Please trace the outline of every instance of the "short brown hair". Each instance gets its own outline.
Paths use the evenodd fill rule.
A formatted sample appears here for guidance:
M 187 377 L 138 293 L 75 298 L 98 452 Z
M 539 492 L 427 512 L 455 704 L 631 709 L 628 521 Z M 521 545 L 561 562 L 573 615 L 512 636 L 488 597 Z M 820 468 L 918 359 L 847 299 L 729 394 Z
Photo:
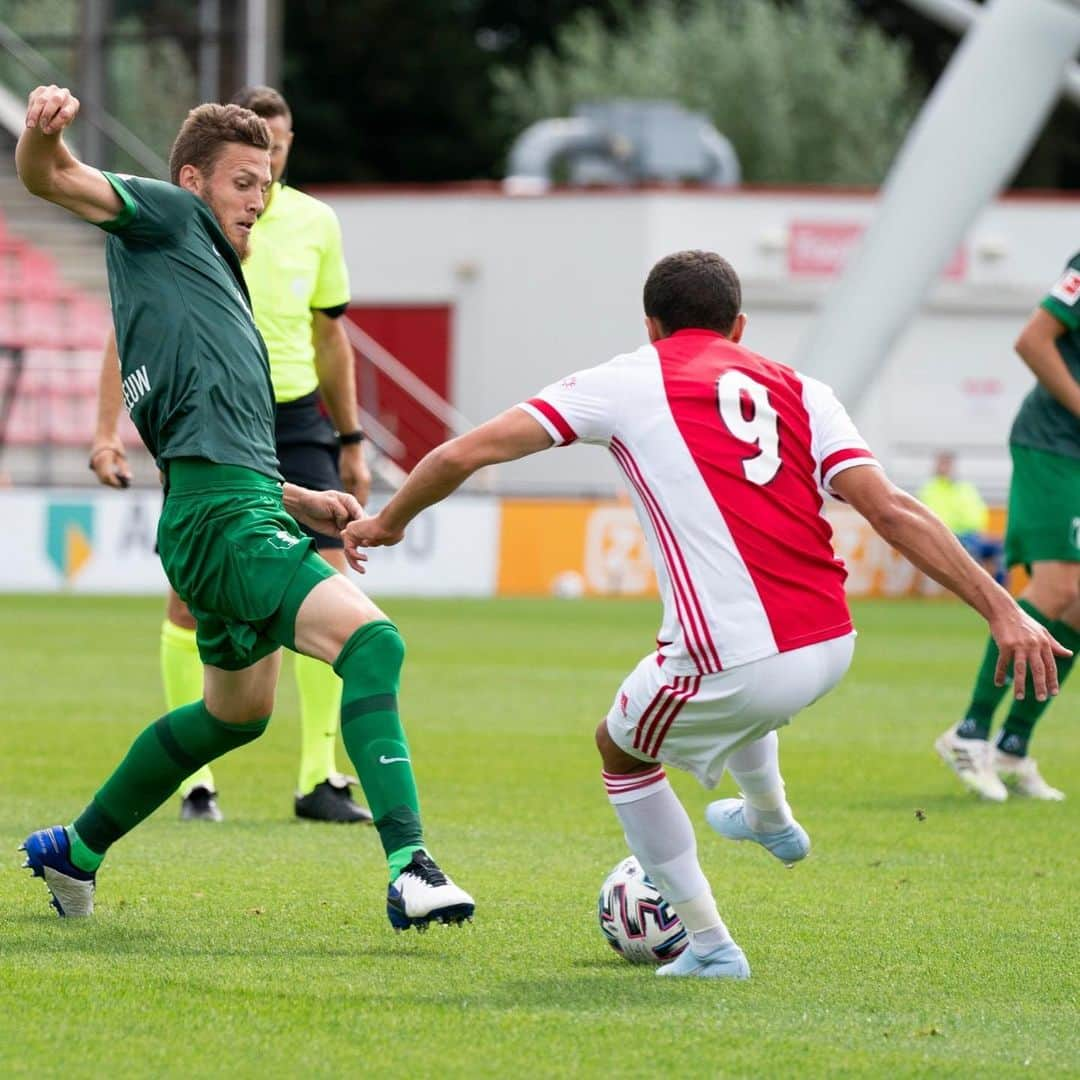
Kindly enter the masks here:
M 730 332 L 741 309 L 741 286 L 734 268 L 717 253 L 699 250 L 688 250 L 675 253 L 662 259 L 652 268 L 645 283 L 643 298 L 645 315 L 656 318 L 668 334 L 691 328 L 708 329 L 726 335 Z
M 284 117 L 291 123 L 291 111 L 282 94 L 272 87 L 261 85 L 243 87 L 231 99 L 231 103 L 247 109 L 266 120 L 280 116 Z
M 272 143 L 271 134 L 264 120 L 249 110 L 233 104 L 226 105 L 207 103 L 192 109 L 185 120 L 173 144 L 169 157 L 170 176 L 173 183 L 178 185 L 180 169 L 185 165 L 193 165 L 206 175 L 211 174 L 224 143 L 238 143 L 269 151 Z

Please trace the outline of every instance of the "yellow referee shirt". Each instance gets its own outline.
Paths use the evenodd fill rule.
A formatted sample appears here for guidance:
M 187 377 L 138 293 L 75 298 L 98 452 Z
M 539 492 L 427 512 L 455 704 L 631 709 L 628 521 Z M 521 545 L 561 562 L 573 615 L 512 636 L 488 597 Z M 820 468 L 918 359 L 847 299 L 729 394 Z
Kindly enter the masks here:
M 290 187 L 275 182 L 269 194 L 269 204 L 252 229 L 249 252 L 242 269 L 251 296 L 254 318 L 268 349 L 275 400 L 281 403 L 295 400 L 317 389 L 311 309 L 328 309 L 348 303 L 350 294 L 338 220 L 329 206 Z

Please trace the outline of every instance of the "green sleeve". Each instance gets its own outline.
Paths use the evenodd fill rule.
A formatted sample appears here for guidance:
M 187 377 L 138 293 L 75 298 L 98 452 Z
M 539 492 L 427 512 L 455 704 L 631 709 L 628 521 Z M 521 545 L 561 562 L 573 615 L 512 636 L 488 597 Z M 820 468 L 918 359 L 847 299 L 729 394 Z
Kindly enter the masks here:
M 310 307 L 317 310 L 338 307 L 349 302 L 351 297 L 348 273 L 343 252 L 341 232 L 337 217 L 327 206 L 324 219 L 323 236 L 317 280 L 310 302 Z
M 1061 276 L 1042 301 L 1040 307 L 1062 323 L 1068 330 L 1075 331 L 1080 329 L 1080 253 L 1072 258 Z
M 104 172 L 103 174 L 120 197 L 123 207 L 119 215 L 110 221 L 102 223 L 100 227 L 123 238 L 143 242 L 163 242 L 176 235 L 186 227 L 196 209 L 198 198 L 181 187 L 163 181 Z
M 121 200 L 122 206 L 120 213 L 111 220 L 99 223 L 99 227 L 108 232 L 121 233 L 136 216 L 137 210 L 136 205 L 131 195 L 122 181 L 114 174 L 103 171 L 103 174 L 115 191 Z

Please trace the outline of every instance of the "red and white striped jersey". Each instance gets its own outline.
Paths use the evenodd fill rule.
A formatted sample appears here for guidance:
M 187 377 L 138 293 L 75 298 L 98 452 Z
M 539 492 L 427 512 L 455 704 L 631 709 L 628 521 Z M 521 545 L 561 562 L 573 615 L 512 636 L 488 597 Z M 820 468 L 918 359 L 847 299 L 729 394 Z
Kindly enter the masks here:
M 570 375 L 519 406 L 541 423 L 558 445 L 579 440 L 607 446 L 624 475 L 649 547 L 665 611 L 657 646 L 666 670 L 680 674 L 709 674 L 852 632 L 844 589 L 845 571 L 831 548 L 831 529 L 823 514 L 823 494 L 843 468 L 878 463 L 829 386 L 767 359 L 711 331 L 686 330 L 596 367 Z

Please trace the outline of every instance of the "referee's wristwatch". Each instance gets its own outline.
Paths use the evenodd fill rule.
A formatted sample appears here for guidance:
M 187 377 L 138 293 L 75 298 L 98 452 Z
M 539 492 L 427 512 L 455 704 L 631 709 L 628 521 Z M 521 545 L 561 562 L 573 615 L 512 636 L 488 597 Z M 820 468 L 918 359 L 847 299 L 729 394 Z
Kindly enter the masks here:
M 366 437 L 364 432 L 360 429 L 356 429 L 350 432 L 338 433 L 337 439 L 340 446 L 344 446 L 355 445 L 363 442 Z

